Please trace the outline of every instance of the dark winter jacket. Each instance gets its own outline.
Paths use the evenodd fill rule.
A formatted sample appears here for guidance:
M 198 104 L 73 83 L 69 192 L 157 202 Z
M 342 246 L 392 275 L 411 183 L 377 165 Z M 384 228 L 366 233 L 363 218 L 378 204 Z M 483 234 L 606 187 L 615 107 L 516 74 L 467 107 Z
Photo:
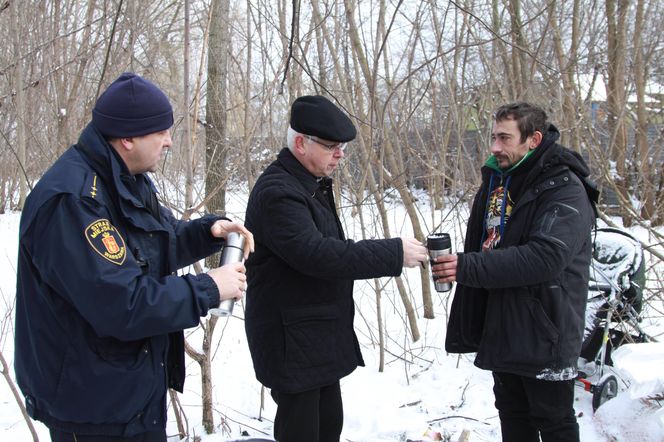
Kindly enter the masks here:
M 403 251 L 401 239 L 365 240 L 356 242 L 346 239 L 336 212 L 330 178 L 318 180 L 306 170 L 288 149 L 283 149 L 276 160 L 265 171 L 256 183 L 249 198 L 245 225 L 255 235 L 255 251 L 246 262 L 248 281 L 246 300 L 246 330 L 257 379 L 266 386 L 282 392 L 295 393 L 334 383 L 364 363 L 353 327 L 354 309 L 352 280 L 376 277 L 400 275 L 403 262 Z
M 43 176 L 28 196 L 21 218 L 17 278 L 15 369 L 18 383 L 24 395 L 29 414 L 49 427 L 84 434 L 131 435 L 166 428 L 166 391 L 169 386 L 182 391 L 184 376 L 183 329 L 196 326 L 209 309 L 219 304 L 218 289 L 209 275 L 174 276 L 173 272 L 219 250 L 223 242 L 210 236 L 210 227 L 217 218 L 208 216 L 192 222 L 179 221 L 157 203 L 150 180 L 142 175 L 130 176 L 122 160 L 91 124 L 82 133 L 78 143 L 67 150 Z
M 509 182 L 506 176 L 489 167 L 482 168 L 483 183 L 474 200 L 466 234 L 465 253 L 458 255 L 457 286 L 451 310 L 445 348 L 452 353 L 477 352 L 475 363 L 479 368 L 550 380 L 566 380 L 576 376 L 576 365 L 582 342 L 591 250 L 591 229 L 595 220 L 594 203 L 599 195 L 587 180 L 589 170 L 578 154 L 557 144 L 559 132 L 551 125 L 539 147 L 510 174 L 518 188 L 509 220 L 501 225 L 502 236 L 496 249 L 481 252 L 481 244 L 486 238 L 485 219 L 490 182 Z

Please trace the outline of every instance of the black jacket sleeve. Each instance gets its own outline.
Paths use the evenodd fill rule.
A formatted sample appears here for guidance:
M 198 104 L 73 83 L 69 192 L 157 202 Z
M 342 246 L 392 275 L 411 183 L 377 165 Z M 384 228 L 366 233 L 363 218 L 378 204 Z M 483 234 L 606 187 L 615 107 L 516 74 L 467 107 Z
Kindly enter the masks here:
M 457 282 L 471 287 L 486 288 L 504 288 L 531 285 L 548 281 L 560 274 L 569 264 L 586 240 L 594 221 L 593 212 L 586 192 L 577 185 L 568 185 L 549 192 L 539 201 L 526 242 L 520 245 L 492 250 L 488 253 L 478 252 L 459 254 L 457 277 Z
M 364 240 L 356 242 L 323 235 L 316 223 L 310 209 L 310 204 L 305 193 L 296 193 L 279 186 L 272 186 L 263 190 L 258 199 L 262 214 L 259 234 L 266 246 L 290 266 L 309 276 L 324 279 L 346 279 L 351 280 L 387 276 L 400 276 L 403 265 L 403 246 L 400 238 L 388 239 Z

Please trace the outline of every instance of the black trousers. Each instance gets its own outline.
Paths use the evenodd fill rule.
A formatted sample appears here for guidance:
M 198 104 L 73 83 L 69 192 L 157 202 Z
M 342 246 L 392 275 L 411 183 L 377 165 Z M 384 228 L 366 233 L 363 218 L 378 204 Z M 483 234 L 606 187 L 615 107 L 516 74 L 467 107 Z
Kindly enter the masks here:
M 166 442 L 167 439 L 165 430 L 162 430 L 154 432 L 143 433 L 132 437 L 112 436 L 86 435 L 82 435 L 74 433 L 51 429 L 50 430 L 51 442 Z
M 278 392 L 272 389 L 271 394 L 277 405 L 277 410 L 274 425 L 274 437 L 279 442 L 339 442 L 343 424 L 343 408 L 339 381 L 331 385 L 300 393 L 292 394 Z
M 541 442 L 579 442 L 579 430 L 573 406 L 574 400 L 574 380 L 564 381 L 548 381 L 525 377 L 512 374 L 493 372 L 494 382 L 495 405 L 499 412 L 503 442 L 539 442 L 541 437 Z

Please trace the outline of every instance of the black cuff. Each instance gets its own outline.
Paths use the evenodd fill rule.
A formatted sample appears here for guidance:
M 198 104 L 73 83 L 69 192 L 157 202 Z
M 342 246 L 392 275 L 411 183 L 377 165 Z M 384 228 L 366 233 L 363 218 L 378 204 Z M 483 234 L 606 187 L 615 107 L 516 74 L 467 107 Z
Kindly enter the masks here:
M 214 237 L 211 232 L 211 228 L 214 223 L 219 220 L 226 220 L 232 222 L 229 218 L 222 216 L 215 215 L 211 214 L 205 214 L 201 219 L 201 226 L 203 229 L 212 240 L 218 242 L 218 244 L 223 244 L 225 240 L 221 238 Z
M 207 294 L 208 295 L 209 303 L 208 309 L 213 308 L 217 308 L 220 303 L 220 294 L 217 286 L 214 280 L 206 273 L 198 274 L 197 277 L 204 287 L 203 287 Z

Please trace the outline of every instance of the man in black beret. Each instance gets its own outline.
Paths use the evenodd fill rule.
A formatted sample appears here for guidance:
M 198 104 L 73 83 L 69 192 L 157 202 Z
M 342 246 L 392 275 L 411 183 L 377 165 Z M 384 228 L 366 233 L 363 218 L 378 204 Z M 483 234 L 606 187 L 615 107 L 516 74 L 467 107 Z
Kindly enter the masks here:
M 15 345 L 15 372 L 30 416 L 46 424 L 53 442 L 166 441 L 166 394 L 169 387 L 182 392 L 185 377 L 183 329 L 197 326 L 201 318 L 224 299 L 241 297 L 247 284 L 242 263 L 231 264 L 200 274 L 176 275 L 175 271 L 220 250 L 229 232 L 240 232 L 248 238 L 246 254 L 253 245 L 252 235 L 240 224 L 215 215 L 205 215 L 191 221 L 177 220 L 169 209 L 159 204 L 148 172 L 157 170 L 163 155 L 170 146 L 173 111 L 166 95 L 153 83 L 132 73 L 123 73 L 99 97 L 92 112 L 92 122 L 83 130 L 77 143 L 68 149 L 41 178 L 27 198 L 21 218 L 17 278 Z
M 288 147 L 281 150 L 277 158 L 263 173 L 252 190 L 247 206 L 246 225 L 253 233 L 256 241 L 255 251 L 247 261 L 248 293 L 246 300 L 245 326 L 257 379 L 269 389 L 277 404 L 273 433 L 279 442 L 338 442 L 343 424 L 343 411 L 339 380 L 364 364 L 353 325 L 354 313 L 353 280 L 400 275 L 403 267 L 414 267 L 427 259 L 426 248 L 414 238 L 402 238 L 354 241 L 346 238 L 336 210 L 330 176 L 344 157 L 346 144 L 356 137 L 356 129 L 348 116 L 323 96 L 302 96 L 293 103 L 287 137 Z

